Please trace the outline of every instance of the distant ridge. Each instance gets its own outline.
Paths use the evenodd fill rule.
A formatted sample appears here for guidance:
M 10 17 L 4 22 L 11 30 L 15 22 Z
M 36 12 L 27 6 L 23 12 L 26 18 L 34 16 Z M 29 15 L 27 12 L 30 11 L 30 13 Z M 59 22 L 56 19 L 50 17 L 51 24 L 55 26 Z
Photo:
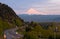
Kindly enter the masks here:
M 20 14 L 19 17 L 20 17 L 26 21 L 30 21 L 41 22 L 60 22 L 60 21 L 59 18 L 60 20 L 60 15 L 38 15 L 34 14 L 32 15 L 24 14 Z

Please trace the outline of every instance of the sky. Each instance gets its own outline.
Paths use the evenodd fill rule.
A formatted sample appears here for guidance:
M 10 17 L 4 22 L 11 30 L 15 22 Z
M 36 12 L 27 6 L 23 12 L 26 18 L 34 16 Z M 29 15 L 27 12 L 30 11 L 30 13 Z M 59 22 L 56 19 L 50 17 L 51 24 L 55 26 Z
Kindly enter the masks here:
M 60 0 L 0 0 L 0 2 L 6 4 L 12 8 L 16 13 L 17 14 L 35 14 L 48 15 L 60 15 Z

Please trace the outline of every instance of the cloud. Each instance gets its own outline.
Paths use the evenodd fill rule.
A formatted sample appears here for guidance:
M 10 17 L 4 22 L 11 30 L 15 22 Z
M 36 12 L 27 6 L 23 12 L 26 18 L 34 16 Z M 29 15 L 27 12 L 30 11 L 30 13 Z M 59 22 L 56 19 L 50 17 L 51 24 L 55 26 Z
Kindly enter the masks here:
M 51 3 L 60 4 L 60 0 L 50 0 Z
M 19 10 L 13 10 L 17 13 L 15 14 L 24 14 L 26 12 Z
M 38 0 L 38 1 L 35 0 L 35 1 L 31 2 L 31 0 L 30 0 L 30 2 L 28 1 L 27 2 L 25 1 L 23 4 L 21 2 L 20 7 L 17 8 L 20 8 L 20 10 L 16 10 L 16 12 L 17 14 L 43 14 L 43 15 L 59 15 L 60 14 L 60 0 L 43 0 L 42 2 Z M 23 10 L 22 8 L 24 8 Z M 26 4 L 25 3 L 26 2 Z M 39 2 L 38 1 L 39 1 Z M 22 5 L 21 4 L 22 4 Z M 20 7 L 21 7 L 21 8 Z M 32 8 L 32 9 L 31 9 Z

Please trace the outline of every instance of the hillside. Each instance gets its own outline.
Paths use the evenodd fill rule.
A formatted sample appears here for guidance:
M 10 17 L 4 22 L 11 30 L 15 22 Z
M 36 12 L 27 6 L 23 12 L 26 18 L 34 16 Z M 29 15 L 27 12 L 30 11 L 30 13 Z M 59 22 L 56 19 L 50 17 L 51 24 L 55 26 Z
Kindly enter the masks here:
M 17 16 L 15 12 L 14 12 L 12 8 L 11 8 L 7 5 L 0 3 L 0 39 L 2 35 L 3 37 L 3 34 L 4 30 L 18 26 L 21 26 L 23 24 L 23 20 L 19 17 Z

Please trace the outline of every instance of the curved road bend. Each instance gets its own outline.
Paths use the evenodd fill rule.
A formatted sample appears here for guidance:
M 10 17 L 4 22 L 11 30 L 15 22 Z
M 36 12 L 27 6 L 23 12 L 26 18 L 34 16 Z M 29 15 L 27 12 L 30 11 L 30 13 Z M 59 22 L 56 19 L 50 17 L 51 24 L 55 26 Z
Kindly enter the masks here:
M 4 33 L 6 35 L 6 39 L 17 39 L 21 37 L 22 37 L 24 36 L 20 34 L 16 34 L 16 30 L 19 28 L 12 28 L 14 29 L 5 30 Z

